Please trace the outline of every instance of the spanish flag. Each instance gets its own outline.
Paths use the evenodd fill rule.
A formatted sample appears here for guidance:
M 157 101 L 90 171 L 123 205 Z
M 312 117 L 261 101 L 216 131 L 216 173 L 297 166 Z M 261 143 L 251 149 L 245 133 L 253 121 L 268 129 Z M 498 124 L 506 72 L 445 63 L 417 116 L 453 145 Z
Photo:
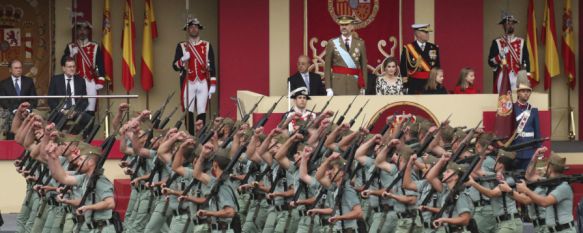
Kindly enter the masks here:
M 134 83 L 133 78 L 136 72 L 135 68 L 134 53 L 135 26 L 132 5 L 132 0 L 125 0 L 124 17 L 124 27 L 122 33 L 122 56 L 123 60 L 122 65 L 122 83 L 125 89 L 129 93 L 133 89 Z
M 562 51 L 562 57 L 564 65 L 564 69 L 568 80 L 567 79 L 568 84 L 572 89 L 575 88 L 576 82 L 575 76 L 576 74 L 576 70 L 574 48 L 574 43 L 573 26 L 571 6 L 571 0 L 566 0 L 563 15 L 563 22 Z
M 102 45 L 101 45 L 103 56 L 105 77 L 109 84 L 108 88 L 113 91 L 113 70 L 112 47 L 112 37 L 110 20 L 111 20 L 110 4 L 110 0 L 104 0 L 103 20 L 102 27 Z
M 153 5 L 151 0 L 145 0 L 145 14 L 144 25 L 143 40 L 142 49 L 141 80 L 142 88 L 148 93 L 153 86 L 153 40 L 157 38 L 157 28 L 155 18 Z
M 529 0 L 528 10 L 527 33 L 526 43 L 528 51 L 530 66 L 529 64 L 531 74 L 530 79 L 531 87 L 535 87 L 540 81 L 539 77 L 538 58 L 538 44 L 536 24 L 536 18 L 534 6 L 534 0 Z
M 559 56 L 558 53 L 556 37 L 556 29 L 554 17 L 554 0 L 546 0 L 545 2 L 544 17 L 541 40 L 545 48 L 545 79 L 544 86 L 546 91 L 551 85 L 551 78 L 560 74 Z

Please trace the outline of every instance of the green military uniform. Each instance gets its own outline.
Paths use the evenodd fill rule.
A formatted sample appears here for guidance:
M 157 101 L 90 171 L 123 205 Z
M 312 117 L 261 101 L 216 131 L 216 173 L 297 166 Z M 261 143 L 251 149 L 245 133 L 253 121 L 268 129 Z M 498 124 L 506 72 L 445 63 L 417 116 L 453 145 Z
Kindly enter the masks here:
M 497 222 L 497 233 L 523 233 L 523 224 L 518 213 L 515 200 L 511 198 L 509 194 L 502 192 L 502 196 L 496 197 L 491 198 L 492 207 L 494 211 L 494 215 Z M 507 183 L 512 183 L 514 182 L 513 178 L 507 177 L 506 179 Z
M 195 214 L 200 210 L 204 209 L 208 209 L 208 206 L 201 206 L 195 203 L 189 202 L 188 205 L 189 210 L 192 214 L 190 218 L 192 222 L 191 222 L 194 233 L 207 233 L 210 229 L 209 225 L 210 221 L 207 217 L 197 217 Z M 208 196 L 212 187 L 210 182 L 206 185 L 201 182 L 197 180 L 195 186 L 191 190 L 189 194 L 191 196 L 197 197 L 201 197 Z M 193 169 L 187 167 L 184 178 L 191 181 L 195 178 L 193 175 Z
M 238 200 L 237 200 L 239 204 L 241 209 L 238 213 L 240 217 L 242 220 L 246 219 L 246 216 L 249 210 L 251 201 L 249 193 L 241 192 L 238 196 Z M 249 171 L 249 167 L 251 164 L 253 162 L 247 159 L 247 156 L 244 152 L 241 156 L 242 160 L 241 158 L 237 163 L 238 163 L 235 167 L 234 174 L 241 175 L 245 175 Z M 241 181 L 237 180 L 232 180 L 232 184 L 235 189 L 236 189 L 241 185 Z
M 372 195 L 368 198 L 372 212 L 372 220 L 370 224 L 369 232 L 377 233 L 381 232 L 382 233 L 395 232 L 397 224 L 397 218 L 394 206 L 395 205 L 394 200 L 381 198 L 377 196 Z M 383 170 L 377 168 L 378 176 L 371 184 L 369 188 L 371 190 L 379 190 L 389 185 L 394 180 L 396 173 L 396 168 L 389 173 Z M 374 170 L 374 160 L 371 158 L 367 158 L 367 165 L 371 165 L 369 169 L 369 180 Z
M 474 210 L 472 200 L 467 192 L 462 192 L 457 195 L 457 199 L 455 201 L 455 206 L 451 209 L 451 213 L 445 212 L 443 216 L 440 216 L 446 218 L 450 216 L 455 217 L 459 216 L 464 213 L 468 213 L 471 214 Z M 440 228 L 439 227 L 439 232 L 458 233 L 470 233 L 466 226 L 446 225 Z M 440 202 L 439 206 L 444 206 L 445 202 L 445 199 L 448 195 L 450 191 L 448 186 L 444 184 L 442 192 L 440 195 L 441 197 L 439 201 Z M 448 228 L 447 230 L 444 228 Z
M 126 230 L 126 232 L 134 233 L 132 232 L 140 233 L 144 232 L 146 226 L 149 220 L 150 215 L 149 204 L 150 200 L 153 196 L 149 189 L 144 185 L 145 181 L 140 181 L 136 188 L 138 192 L 137 198 L 135 202 L 134 207 L 132 211 L 132 221 Z M 138 172 L 136 177 L 140 177 L 150 173 L 153 168 L 152 164 L 148 158 L 141 158 L 137 157 L 138 161 L 135 163 L 135 167 L 134 172 Z M 155 157 L 155 152 L 154 150 L 149 158 Z
M 34 223 L 31 229 L 31 232 L 42 232 L 48 216 L 49 216 L 49 211 L 51 211 L 53 206 L 49 206 L 47 202 L 48 197 L 37 192 L 36 192 L 32 195 L 37 195 L 39 196 L 40 204 Z M 47 178 L 46 174 L 42 181 L 41 179 L 38 184 L 43 184 Z M 43 169 L 47 169 L 49 168 L 45 166 L 47 165 L 42 165 Z
M 87 211 L 84 213 L 85 221 L 81 227 L 81 232 L 96 233 L 116 233 L 113 223 L 112 225 L 112 217 L 113 209 L 106 209 L 108 210 L 92 211 Z M 99 177 L 95 189 L 88 197 L 84 205 L 90 205 L 102 201 L 107 198 L 113 198 L 113 184 L 103 175 Z M 77 183 L 82 185 L 83 192 L 86 192 L 86 188 L 90 179 L 88 175 L 76 175 Z
M 218 211 L 223 209 L 227 207 L 231 207 L 237 212 L 239 208 L 237 201 L 237 196 L 234 190 L 233 190 L 231 182 L 229 180 L 225 180 L 223 184 L 219 188 L 217 194 L 209 198 L 209 211 Z M 223 218 L 211 217 L 211 233 L 235 233 L 232 225 L 232 218 Z M 217 178 L 211 175 L 211 182 L 209 182 L 209 186 L 211 187 L 217 182 Z
M 535 232 L 536 233 L 549 233 L 548 228 L 546 224 L 545 223 L 546 212 L 546 208 L 540 206 L 533 203 L 527 206 L 528 215 L 529 219 L 533 224 Z M 546 196 L 547 192 L 547 188 L 546 187 L 538 186 L 533 191 L 538 194 L 544 196 Z
M 573 191 L 571 187 L 567 182 L 564 182 L 559 185 L 553 189 L 549 187 L 549 195 L 553 196 L 557 202 L 556 204 L 547 207 L 546 212 L 546 224 L 550 232 L 567 233 L 575 233 L 576 231 L 573 217 L 572 213 L 573 201 Z
M 265 224 L 267 218 L 269 206 L 265 198 L 265 194 L 253 188 L 250 192 L 250 197 L 251 201 L 249 205 L 249 209 L 243 225 L 242 230 L 245 233 L 252 233 L 261 232 Z M 263 162 L 260 166 L 260 171 L 262 172 L 257 172 L 255 176 L 251 176 L 249 179 L 250 183 L 257 180 L 261 173 L 265 172 L 268 167 L 267 163 Z M 269 175 L 264 175 L 262 181 L 266 184 L 268 183 Z
M 335 95 L 358 95 L 360 90 L 366 88 L 367 70 L 367 58 L 364 40 L 353 35 L 347 37 L 341 36 L 328 40 L 325 51 L 325 59 L 324 76 L 325 84 L 327 89 L 332 89 Z M 344 19 L 339 19 L 339 24 L 349 24 L 353 23 L 354 19 L 350 17 L 343 17 Z M 362 79 L 360 88 L 358 79 Z M 348 20 L 345 22 L 341 22 L 344 20 Z
M 172 213 L 172 218 L 169 232 L 175 233 L 179 233 L 184 232 L 185 227 L 187 232 L 193 232 L 192 224 L 190 224 L 190 212 L 188 208 L 184 208 L 179 211 L 178 207 L 179 204 L 177 196 L 170 195 L 168 198 L 168 208 Z M 175 182 L 173 182 L 169 188 L 176 190 L 184 190 L 189 183 L 193 180 L 183 177 L 178 177 Z M 189 166 L 190 170 L 193 168 Z
M 292 232 L 305 233 L 309 232 L 310 224 L 313 230 L 319 228 L 319 222 L 314 221 L 314 217 L 307 215 L 307 210 L 305 205 L 298 205 L 292 213 L 292 217 L 290 226 L 295 226 L 295 228 L 288 228 L 288 232 Z M 316 180 L 312 178 L 311 185 L 304 184 L 301 180 L 300 182 L 299 168 L 293 163 L 288 170 L 293 173 L 294 189 L 294 193 L 299 192 L 297 200 L 301 200 L 308 199 L 317 195 L 317 191 L 319 190 L 319 184 Z M 298 189 L 302 186 L 301 190 Z
M 164 214 L 165 198 L 161 193 L 161 189 L 157 188 L 153 188 L 151 191 L 152 195 L 154 195 L 154 207 L 147 225 L 144 231 L 146 233 L 152 233 L 163 232 L 164 233 L 169 231 L 168 225 L 166 224 L 167 216 L 170 212 L 166 210 Z M 153 175 L 152 183 L 161 181 L 168 178 L 171 171 L 171 164 L 164 164 L 160 170 Z M 153 164 L 150 166 L 154 167 L 157 159 L 161 159 L 156 156 L 152 156 L 151 163 Z M 159 163 L 163 163 L 160 160 Z
M 423 231 L 423 228 L 420 221 L 416 218 L 417 210 L 415 205 L 406 205 L 397 201 L 394 201 L 394 208 L 397 214 L 397 227 L 395 232 L 400 233 L 408 233 L 412 232 L 419 233 Z M 393 188 L 392 192 L 397 195 L 414 196 L 419 198 L 419 193 L 414 191 L 402 189 L 402 179 Z
M 490 198 L 482 194 L 476 189 L 472 187 L 469 187 L 468 190 L 471 200 L 472 199 L 474 206 L 474 211 L 473 218 L 475 219 L 480 233 L 494 233 L 497 229 L 496 224 L 497 226 L 496 220 L 494 216 Z M 496 162 L 494 156 L 488 155 L 482 163 L 482 171 L 487 175 L 491 175 L 496 173 L 494 168 Z M 480 182 L 480 185 L 490 189 L 494 188 L 493 182 Z
M 426 180 L 418 180 L 415 181 L 417 189 L 420 190 L 420 196 L 417 200 L 417 207 L 421 206 L 423 201 L 427 198 L 428 195 L 432 194 L 432 198 L 431 196 L 426 206 L 433 208 L 441 208 L 442 205 L 438 203 L 442 195 L 434 191 L 430 183 Z M 423 211 L 419 217 L 423 226 L 423 232 L 428 233 L 433 231 L 431 222 L 434 218 L 433 213 L 427 211 Z
M 62 226 L 63 220 L 65 216 L 65 212 L 64 205 L 56 201 L 57 192 L 52 191 L 47 194 L 47 203 L 51 208 L 49 211 L 45 225 L 42 232 L 53 233 L 59 233 L 63 231 Z M 64 168 L 68 167 L 69 161 L 64 157 L 60 157 L 61 165 Z M 59 185 L 51 176 L 51 181 L 47 184 L 52 187 L 56 187 Z
M 291 208 L 286 198 L 280 197 L 275 197 L 274 199 L 268 202 L 270 205 L 269 211 L 265 225 L 263 229 L 263 233 L 272 233 L 270 232 L 282 233 L 286 231 L 289 226 L 290 222 Z M 274 192 L 283 192 L 288 189 L 289 185 L 293 178 L 289 172 L 282 168 L 275 161 L 272 165 L 272 180 L 275 182 L 270 185 L 275 185 Z
M 24 229 L 27 221 L 31 213 L 32 204 L 26 197 L 29 197 L 34 194 L 34 189 L 33 191 L 31 182 L 27 182 L 25 200 L 23 202 L 19 213 L 17 217 L 17 232 L 20 233 L 24 232 Z
M 327 199 L 329 202 L 330 206 L 333 206 L 335 216 L 344 215 L 352 211 L 355 206 L 360 205 L 360 202 L 357 193 L 347 180 L 341 189 L 336 188 L 333 193 L 332 197 Z M 334 224 L 333 229 L 335 231 L 341 231 L 351 229 L 356 233 L 358 229 L 357 220 L 352 220 L 338 221 Z M 341 192 L 342 197 L 339 204 L 340 206 L 336 205 L 336 201 Z
M 30 196 L 29 204 L 31 204 L 31 207 L 29 216 L 27 220 L 24 228 L 24 232 L 32 232 L 35 221 L 37 219 L 37 215 L 39 211 L 39 208 L 41 204 L 41 200 L 36 192 L 37 191 L 32 190 L 32 192 Z M 37 176 L 37 178 L 39 174 L 38 170 L 36 171 L 29 175 Z M 39 160 L 35 162 L 39 163 Z

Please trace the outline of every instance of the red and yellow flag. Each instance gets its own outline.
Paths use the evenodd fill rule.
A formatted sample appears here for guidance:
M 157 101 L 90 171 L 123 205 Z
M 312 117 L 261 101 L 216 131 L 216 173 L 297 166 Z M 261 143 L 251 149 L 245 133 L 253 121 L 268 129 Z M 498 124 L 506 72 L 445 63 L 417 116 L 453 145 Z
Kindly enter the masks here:
M 133 12 L 132 0 L 125 0 L 124 17 L 124 25 L 122 33 L 122 60 L 123 58 L 122 67 L 122 83 L 126 91 L 129 92 L 133 89 L 134 83 L 133 78 L 136 72 L 135 68 L 134 53 L 135 28 Z
M 153 6 L 151 0 L 145 0 L 145 10 L 144 23 L 143 40 L 142 49 L 141 80 L 142 88 L 148 93 L 153 86 L 153 40 L 157 38 L 157 29 Z
M 544 17 L 541 40 L 545 48 L 545 77 L 544 86 L 546 91 L 551 85 L 551 78 L 560 74 L 559 56 L 558 53 L 556 35 L 556 30 L 554 14 L 554 0 L 546 0 L 545 2 Z
M 538 56 L 538 44 L 536 24 L 536 19 L 534 5 L 534 0 L 529 0 L 528 10 L 527 29 L 527 34 L 526 43 L 528 51 L 530 66 L 529 64 L 531 74 L 530 78 L 531 86 L 534 88 L 540 81 L 539 77 Z
M 576 82 L 575 76 L 576 74 L 575 56 L 574 51 L 574 41 L 573 26 L 571 6 L 571 0 L 566 0 L 565 5 L 563 16 L 563 23 L 562 30 L 563 28 L 562 45 L 562 59 L 563 59 L 565 75 L 567 76 L 567 81 L 570 88 L 575 88 Z
M 104 0 L 103 20 L 102 25 L 102 45 L 101 45 L 103 56 L 105 77 L 109 84 L 108 88 L 113 91 L 113 70 L 112 47 L 112 37 L 110 20 L 111 20 L 110 4 L 110 0 Z

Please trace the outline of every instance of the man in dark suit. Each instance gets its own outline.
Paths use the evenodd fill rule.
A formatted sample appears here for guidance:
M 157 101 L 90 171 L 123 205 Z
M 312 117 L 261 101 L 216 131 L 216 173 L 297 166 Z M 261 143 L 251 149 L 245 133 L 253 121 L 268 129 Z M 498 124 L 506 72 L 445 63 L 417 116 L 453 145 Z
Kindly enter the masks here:
M 21 61 L 17 60 L 13 60 L 10 64 L 9 71 L 11 76 L 0 83 L 0 96 L 37 96 L 33 80 L 31 78 L 23 76 L 22 75 L 23 70 Z M 9 112 L 14 112 L 22 102 L 28 102 L 31 104 L 32 108 L 36 107 L 37 103 L 36 99 L 13 99 L 9 100 L 4 100 L 0 101 L 2 108 L 11 111 Z
M 310 61 L 308 57 L 303 55 L 298 58 L 297 69 L 298 67 L 298 72 L 288 78 L 288 82 L 290 86 L 290 90 L 295 90 L 301 87 L 307 87 L 309 96 L 322 96 L 326 95 L 325 89 L 321 79 L 321 76 L 315 73 L 309 72 L 308 69 L 310 65 Z
M 48 91 L 48 95 L 70 95 L 74 96 L 87 95 L 85 81 L 82 77 L 76 76 L 76 64 L 74 58 L 68 58 L 64 60 L 64 64 L 62 64 L 63 74 L 53 76 L 50 82 L 49 90 Z M 87 99 L 69 98 L 65 100 L 63 108 L 67 108 L 73 106 L 79 109 L 85 110 L 88 104 Z M 60 99 L 48 99 L 48 103 L 51 110 L 55 108 L 59 105 Z
M 10 63 L 9 73 L 10 71 L 10 77 L 0 82 L 0 96 L 37 96 L 33 80 L 28 77 L 22 76 L 23 69 L 22 68 L 22 62 L 18 60 L 13 60 Z M 35 108 L 37 104 L 37 99 L 11 99 L 9 100 L 0 100 L 0 105 L 3 109 L 7 110 L 11 113 L 10 116 L 13 116 L 16 110 L 21 103 L 25 102 L 29 102 L 32 108 Z M 6 139 L 10 140 L 14 139 L 14 134 L 7 130 L 5 134 L 6 135 Z M 6 119 L 10 121 L 12 117 L 10 119 Z

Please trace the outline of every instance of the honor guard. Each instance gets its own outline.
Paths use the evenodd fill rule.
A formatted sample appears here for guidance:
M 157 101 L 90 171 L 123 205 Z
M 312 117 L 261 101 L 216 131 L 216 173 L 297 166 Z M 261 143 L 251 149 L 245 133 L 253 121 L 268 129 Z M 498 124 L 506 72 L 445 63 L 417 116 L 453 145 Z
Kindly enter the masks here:
M 528 72 L 530 69 L 529 57 L 527 48 L 525 44 L 527 42 L 523 39 L 514 35 L 514 25 L 520 22 L 512 15 L 504 15 L 498 24 L 503 26 L 504 34 L 492 41 L 488 58 L 488 63 L 494 72 L 494 93 L 497 93 L 501 86 L 503 71 L 508 72 L 511 89 L 515 91 L 517 83 L 517 77 L 519 70 L 524 69 Z M 504 65 L 508 69 L 501 69 Z
M 514 118 L 516 127 L 514 140 L 512 142 L 513 145 L 523 143 L 541 138 L 538 109 L 532 106 L 528 101 L 532 92 L 526 71 L 520 71 L 518 74 L 518 79 L 516 88 L 517 92 L 517 100 L 513 105 Z M 531 147 L 517 151 L 515 165 L 517 169 L 526 169 L 527 166 L 536 148 L 540 146 L 539 142 L 535 147 Z
M 192 99 L 197 100 L 185 111 L 189 111 L 188 118 L 189 133 L 193 134 L 194 130 L 194 118 L 195 104 L 197 114 L 196 119 L 205 122 L 206 114 L 207 101 L 216 90 L 217 83 L 216 74 L 214 53 L 210 42 L 200 39 L 200 30 L 204 29 L 197 18 L 193 18 L 188 20 L 187 24 L 182 29 L 187 32 L 188 40 L 177 44 L 173 63 L 173 69 L 180 72 L 180 84 L 182 96 L 181 100 L 183 111 Z
M 64 53 L 61 60 L 61 64 L 64 65 L 67 57 L 74 58 L 77 65 L 77 74 L 85 80 L 87 92 L 87 95 L 97 95 L 97 91 L 102 89 L 105 83 L 103 55 L 102 50 L 98 43 L 91 41 L 89 41 L 88 36 L 92 29 L 92 24 L 87 21 L 78 21 L 74 26 L 75 40 L 73 43 L 69 43 L 65 49 Z M 94 114 L 96 106 L 96 98 L 89 98 L 87 103 L 89 103 L 86 109 L 89 113 Z
M 415 36 L 416 40 L 405 45 L 401 53 L 400 66 L 401 76 L 408 78 L 405 86 L 407 89 L 406 93 L 411 94 L 419 94 L 423 91 L 429 77 L 429 73 L 432 68 L 440 66 L 439 46 L 429 42 L 429 33 L 433 31 L 429 24 L 413 24 L 412 27 L 415 32 Z
M 337 19 L 337 22 L 340 26 L 341 36 L 328 40 L 325 52 L 325 60 L 324 77 L 326 88 L 327 96 L 338 95 L 356 95 L 360 94 L 364 95 L 364 91 L 366 86 L 367 72 L 367 59 L 364 40 L 355 36 L 353 32 L 356 21 L 354 17 L 350 16 L 342 16 Z

